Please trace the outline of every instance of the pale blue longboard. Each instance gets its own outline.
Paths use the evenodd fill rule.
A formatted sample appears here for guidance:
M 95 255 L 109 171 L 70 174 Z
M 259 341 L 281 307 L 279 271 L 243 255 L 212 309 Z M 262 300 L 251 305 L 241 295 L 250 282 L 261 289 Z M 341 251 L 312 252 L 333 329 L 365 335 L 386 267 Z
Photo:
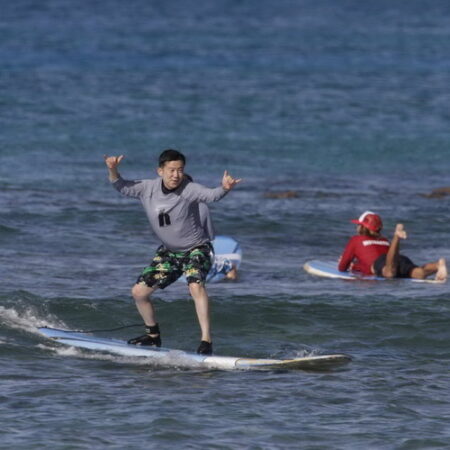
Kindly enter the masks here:
M 337 269 L 337 263 L 333 261 L 329 261 L 311 260 L 313 261 L 306 262 L 303 267 L 305 271 L 310 274 L 322 277 L 346 280 L 367 280 L 380 281 L 393 280 L 388 278 L 373 276 L 366 276 L 350 272 L 342 272 Z M 420 279 L 402 278 L 397 280 L 402 280 L 423 283 L 441 283 L 443 282 L 432 279 Z
M 232 370 L 322 370 L 330 369 L 347 363 L 351 361 L 351 357 L 344 354 L 319 355 L 288 359 L 264 359 L 218 356 L 208 356 L 171 349 L 131 345 L 121 340 L 105 338 L 101 338 L 80 332 L 43 327 L 38 330 L 45 336 L 57 342 L 68 346 L 96 351 L 106 352 L 117 355 L 132 357 L 142 357 L 166 367 L 186 367 L 193 368 L 198 367 L 211 369 Z
M 224 264 L 228 261 L 238 269 L 242 260 L 242 251 L 239 243 L 234 239 L 228 236 L 218 236 L 211 242 L 214 250 L 214 260 L 213 265 L 207 277 L 207 282 L 217 282 L 223 280 L 227 274 L 222 270 Z
M 206 281 L 208 283 L 214 283 L 225 279 L 226 275 L 225 267 L 232 264 L 238 269 L 242 260 L 242 250 L 240 244 L 234 239 L 228 236 L 218 236 L 211 242 L 214 250 L 214 259 L 213 264 L 207 276 Z M 181 276 L 178 281 L 184 281 L 186 280 L 184 276 Z

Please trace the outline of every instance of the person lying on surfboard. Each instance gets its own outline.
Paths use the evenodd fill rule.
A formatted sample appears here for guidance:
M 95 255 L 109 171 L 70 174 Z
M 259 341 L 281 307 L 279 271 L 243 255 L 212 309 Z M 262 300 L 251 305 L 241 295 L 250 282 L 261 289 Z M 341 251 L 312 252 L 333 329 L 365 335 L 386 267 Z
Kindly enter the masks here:
M 224 274 L 226 280 L 235 281 L 238 275 L 238 270 L 235 264 L 233 264 L 231 260 L 227 258 L 222 258 L 215 255 L 212 266 L 210 271 L 217 274 L 222 273 Z M 215 238 L 215 230 L 208 205 L 205 203 L 199 203 L 199 207 L 200 221 L 211 243 Z M 189 175 L 185 173 L 184 176 L 188 181 L 193 182 L 193 178 Z
M 169 149 L 162 152 L 159 158 L 157 172 L 159 177 L 155 179 L 133 181 L 123 179 L 117 170 L 124 156 L 104 156 L 105 162 L 108 169 L 110 182 L 123 195 L 139 199 L 144 208 L 153 231 L 162 242 L 149 266 L 145 267 L 132 288 L 132 295 L 145 326 L 145 334 L 129 340 L 129 344 L 161 347 L 161 338 L 159 326 L 157 322 L 154 307 L 150 297 L 156 289 L 164 289 L 184 274 L 186 278 L 190 293 L 194 300 L 197 315 L 201 330 L 201 341 L 196 353 L 205 354 L 212 354 L 212 344 L 210 326 L 208 293 L 205 288 L 205 280 L 211 265 L 210 256 L 212 248 L 207 234 L 200 221 L 198 204 L 221 200 L 225 195 L 242 180 L 234 178 L 225 170 L 220 187 L 208 188 L 196 183 L 190 182 L 184 177 L 185 156 L 177 150 Z
M 391 278 L 405 278 L 424 279 L 435 274 L 435 281 L 446 281 L 448 275 L 447 270 L 445 258 L 440 258 L 439 261 L 427 263 L 421 266 L 417 266 L 407 257 L 399 253 L 399 247 L 400 239 L 407 239 L 407 234 L 403 225 L 399 223 L 396 226 L 393 238 L 387 253 L 379 257 L 373 264 L 373 273 L 380 277 Z
M 401 223 L 397 225 L 392 244 L 380 234 L 383 224 L 380 216 L 370 211 L 366 211 L 357 219 L 350 221 L 357 225 L 358 235 L 351 237 L 339 259 L 338 270 L 344 272 L 349 270 L 364 275 L 375 275 L 387 278 L 409 278 L 424 279 L 431 275 L 436 274 L 435 279 L 439 281 L 445 281 L 447 274 L 446 264 L 443 258 L 436 262 L 427 263 L 422 266 L 417 266 L 406 256 L 399 253 L 399 239 L 406 239 L 406 234 Z
M 230 259 L 215 255 L 212 266 L 210 270 L 214 273 L 218 274 L 221 273 L 225 275 L 225 280 L 236 281 L 238 274 L 238 270 L 236 266 Z M 199 204 L 200 219 L 203 226 L 207 232 L 210 241 L 213 241 L 215 237 L 215 233 L 213 224 L 208 205 L 204 203 Z

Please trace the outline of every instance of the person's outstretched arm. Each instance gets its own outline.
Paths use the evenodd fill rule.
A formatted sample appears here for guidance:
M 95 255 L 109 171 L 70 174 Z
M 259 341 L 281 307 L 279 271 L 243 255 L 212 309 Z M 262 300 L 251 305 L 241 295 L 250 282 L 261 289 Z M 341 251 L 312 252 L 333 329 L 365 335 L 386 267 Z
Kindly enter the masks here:
M 116 156 L 110 156 L 104 155 L 104 157 L 105 163 L 108 169 L 109 177 L 109 181 L 113 182 L 117 181 L 120 177 L 120 175 L 118 171 L 118 166 L 124 157 L 124 155 Z
M 116 156 L 110 156 L 104 155 L 105 163 L 108 169 L 109 179 L 115 189 L 125 196 L 136 198 L 140 197 L 145 189 L 145 185 L 142 181 L 136 180 L 124 180 L 121 176 L 118 170 L 118 166 L 124 157 L 124 155 Z
M 225 171 L 223 176 L 221 185 L 215 188 L 208 188 L 202 185 L 192 182 L 187 185 L 188 191 L 187 195 L 193 200 L 197 201 L 201 203 L 208 203 L 217 201 L 224 197 L 225 195 L 239 183 L 241 182 L 241 179 L 235 179 Z

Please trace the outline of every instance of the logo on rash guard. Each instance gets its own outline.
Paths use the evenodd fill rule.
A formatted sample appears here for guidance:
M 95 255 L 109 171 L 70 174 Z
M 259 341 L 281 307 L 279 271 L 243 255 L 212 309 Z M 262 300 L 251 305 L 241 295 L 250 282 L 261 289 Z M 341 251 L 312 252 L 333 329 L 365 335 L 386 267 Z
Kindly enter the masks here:
M 390 245 L 389 242 L 381 240 L 365 240 L 362 242 L 364 246 L 377 245 L 388 246 Z
M 171 225 L 171 222 L 169 214 L 162 212 L 161 212 L 158 217 L 159 222 L 159 226 L 162 227 L 166 226 Z

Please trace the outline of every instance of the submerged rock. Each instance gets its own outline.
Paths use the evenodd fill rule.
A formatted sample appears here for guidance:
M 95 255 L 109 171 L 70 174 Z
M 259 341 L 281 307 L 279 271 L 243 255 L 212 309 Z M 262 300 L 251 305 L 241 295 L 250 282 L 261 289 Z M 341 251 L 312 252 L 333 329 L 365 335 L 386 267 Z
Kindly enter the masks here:
M 445 196 L 450 195 L 450 187 L 442 187 L 433 190 L 428 194 L 423 194 L 424 197 L 429 198 L 440 198 Z
M 264 195 L 265 198 L 276 198 L 280 199 L 293 198 L 298 198 L 299 196 L 298 192 L 294 191 L 282 191 L 280 192 L 266 192 Z

